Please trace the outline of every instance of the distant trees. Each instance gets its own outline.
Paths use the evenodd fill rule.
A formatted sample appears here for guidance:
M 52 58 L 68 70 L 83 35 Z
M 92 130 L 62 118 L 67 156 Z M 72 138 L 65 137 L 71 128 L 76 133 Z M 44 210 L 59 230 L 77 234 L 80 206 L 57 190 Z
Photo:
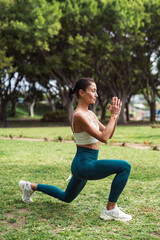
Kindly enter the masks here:
M 50 1 L 44 0 L 17 0 L 13 1 L 5 0 L 0 0 L 0 92 L 1 112 L 0 119 L 4 121 L 4 110 L 6 105 L 10 100 L 14 105 L 17 96 L 16 92 L 20 90 L 21 84 L 24 79 L 32 86 L 28 93 L 28 98 L 32 99 L 32 106 L 36 96 L 40 97 L 40 93 L 36 86 L 40 86 L 44 89 L 53 111 L 55 111 L 55 105 L 53 100 L 58 96 L 66 109 L 69 120 L 73 109 L 73 99 L 68 96 L 68 91 L 80 77 L 85 76 L 93 77 L 97 82 L 99 97 L 99 102 L 102 112 L 101 118 L 105 120 L 106 107 L 112 96 L 117 95 L 123 102 L 120 118 L 120 122 L 124 123 L 129 119 L 123 109 L 128 105 L 130 97 L 138 91 L 142 92 L 147 100 L 151 110 L 151 121 L 155 121 L 155 94 L 160 95 L 158 87 L 160 83 L 159 72 L 158 73 L 160 58 L 160 30 L 159 26 L 160 18 L 160 5 L 158 0 L 137 0 L 133 1 L 123 0 L 110 0 L 106 1 L 98 0 L 70 0 L 62 1 L 54 0 Z

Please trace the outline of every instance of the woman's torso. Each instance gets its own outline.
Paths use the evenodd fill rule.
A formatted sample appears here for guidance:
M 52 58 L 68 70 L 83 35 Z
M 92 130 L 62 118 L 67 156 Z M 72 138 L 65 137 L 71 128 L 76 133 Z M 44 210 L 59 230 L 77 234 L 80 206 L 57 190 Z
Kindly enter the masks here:
M 85 115 L 89 120 L 91 124 L 91 126 L 92 124 L 94 128 L 95 127 L 99 129 L 99 126 L 96 118 L 92 112 L 88 110 L 87 112 L 84 112 L 80 110 L 75 110 L 72 115 L 71 122 L 71 127 L 75 138 L 75 134 L 77 138 L 78 136 L 79 135 L 83 135 L 85 136 L 86 134 L 86 138 L 88 137 L 89 139 L 89 137 L 93 139 L 93 142 L 92 140 L 90 141 L 94 143 L 84 144 L 85 145 L 81 144 L 79 146 L 78 142 L 76 145 L 79 147 L 83 147 L 87 148 L 94 149 L 98 150 L 99 148 L 99 143 L 98 139 L 95 143 L 94 139 L 96 138 L 94 138 L 84 131 L 80 125 L 81 124 L 74 123 L 74 117 L 76 114 L 81 112 L 81 113 L 85 114 Z

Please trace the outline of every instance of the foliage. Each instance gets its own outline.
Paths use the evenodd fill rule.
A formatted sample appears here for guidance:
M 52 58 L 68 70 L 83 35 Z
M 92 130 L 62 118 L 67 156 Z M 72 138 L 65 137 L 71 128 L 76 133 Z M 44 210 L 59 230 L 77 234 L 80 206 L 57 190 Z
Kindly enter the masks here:
M 45 66 L 41 64 L 41 60 L 39 59 L 37 54 L 44 50 L 45 51 L 49 51 L 48 40 L 58 34 L 58 32 L 61 27 L 59 20 L 61 13 L 58 2 L 54 1 L 50 2 L 44 0 L 42 1 L 32 1 L 28 0 L 16 1 L 7 1 L 1 0 L 0 9 L 0 24 L 3 26 L 0 30 L 0 35 L 3 41 L 4 49 L 6 49 L 6 56 L 12 60 L 12 65 L 10 68 L 16 67 L 12 75 L 7 74 L 7 80 L 5 77 L 5 82 L 7 82 L 9 87 L 12 86 L 11 81 L 13 81 L 13 76 L 16 81 L 13 91 L 9 88 L 5 88 L 5 99 L 7 104 L 11 100 L 11 96 L 15 94 L 18 89 L 20 81 L 24 78 L 28 81 L 34 83 L 37 81 L 37 74 L 41 73 L 45 71 Z M 3 120 L 4 108 L 2 103 L 1 115 L 1 119 Z M 18 72 L 18 77 L 17 78 L 15 72 Z M 40 63 L 38 65 L 37 59 Z
M 64 109 L 60 110 L 59 109 L 54 112 L 49 112 L 45 114 L 41 120 L 44 122 L 51 122 L 49 121 L 54 122 L 61 122 L 59 121 L 64 122 L 68 121 L 67 120 L 67 114 L 65 110 Z
M 150 125 L 152 126 L 150 127 L 155 128 L 160 128 L 160 124 L 156 123 L 154 123 Z
M 37 83 L 44 91 L 49 93 L 47 98 L 54 98 L 58 96 L 66 109 L 69 118 L 73 109 L 72 99 L 68 97 L 68 89 L 73 86 L 78 78 L 82 76 L 90 76 L 95 78 L 99 89 L 99 101 L 104 115 L 108 102 L 113 95 L 116 95 L 123 100 L 123 107 L 121 113 L 120 120 L 125 123 L 124 105 L 129 102 L 131 95 L 136 93 L 141 87 L 150 104 L 151 114 L 154 122 L 155 115 L 154 110 L 155 102 L 150 100 L 154 99 L 154 94 L 159 94 L 158 88 L 159 82 L 159 73 L 153 71 L 153 66 L 158 70 L 159 60 L 160 30 L 159 32 L 160 10 L 159 0 L 137 0 L 133 1 L 123 0 L 98 0 L 70 0 L 62 1 L 54 0 L 50 1 L 44 0 L 36 0 L 38 1 L 26 0 L 13 1 L 7 0 L 0 0 L 0 44 L 1 48 L 0 53 L 1 59 L 0 63 L 1 85 L 2 101 L 5 97 L 6 102 L 12 101 L 17 96 L 15 91 L 20 91 L 21 84 L 24 80 L 34 85 Z M 15 84 L 13 89 L 11 89 L 11 82 L 14 78 Z M 4 104 L 2 104 L 1 116 L 4 114 Z M 8 87 L 5 86 L 7 81 Z

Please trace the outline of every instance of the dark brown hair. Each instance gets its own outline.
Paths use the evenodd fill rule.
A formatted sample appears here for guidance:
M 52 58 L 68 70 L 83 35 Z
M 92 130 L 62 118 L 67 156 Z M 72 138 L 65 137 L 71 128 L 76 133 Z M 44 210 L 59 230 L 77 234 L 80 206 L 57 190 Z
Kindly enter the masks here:
M 79 91 L 81 88 L 84 92 L 91 84 L 91 83 L 95 83 L 94 79 L 90 78 L 82 78 L 80 79 L 76 82 L 76 83 L 74 88 L 72 89 L 70 89 L 70 95 L 75 94 L 76 94 L 77 97 L 79 97 Z

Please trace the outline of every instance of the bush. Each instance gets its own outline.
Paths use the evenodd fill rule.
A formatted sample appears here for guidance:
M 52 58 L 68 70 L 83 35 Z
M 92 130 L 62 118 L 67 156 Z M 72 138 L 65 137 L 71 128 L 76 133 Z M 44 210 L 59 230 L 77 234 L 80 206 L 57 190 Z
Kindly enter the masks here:
M 154 123 L 150 125 L 152 128 L 160 128 L 160 124 L 156 123 Z
M 57 110 L 54 112 L 49 112 L 45 114 L 41 120 L 41 121 L 46 122 L 66 122 L 67 120 L 67 114 L 65 110 L 64 109 L 62 110 Z

